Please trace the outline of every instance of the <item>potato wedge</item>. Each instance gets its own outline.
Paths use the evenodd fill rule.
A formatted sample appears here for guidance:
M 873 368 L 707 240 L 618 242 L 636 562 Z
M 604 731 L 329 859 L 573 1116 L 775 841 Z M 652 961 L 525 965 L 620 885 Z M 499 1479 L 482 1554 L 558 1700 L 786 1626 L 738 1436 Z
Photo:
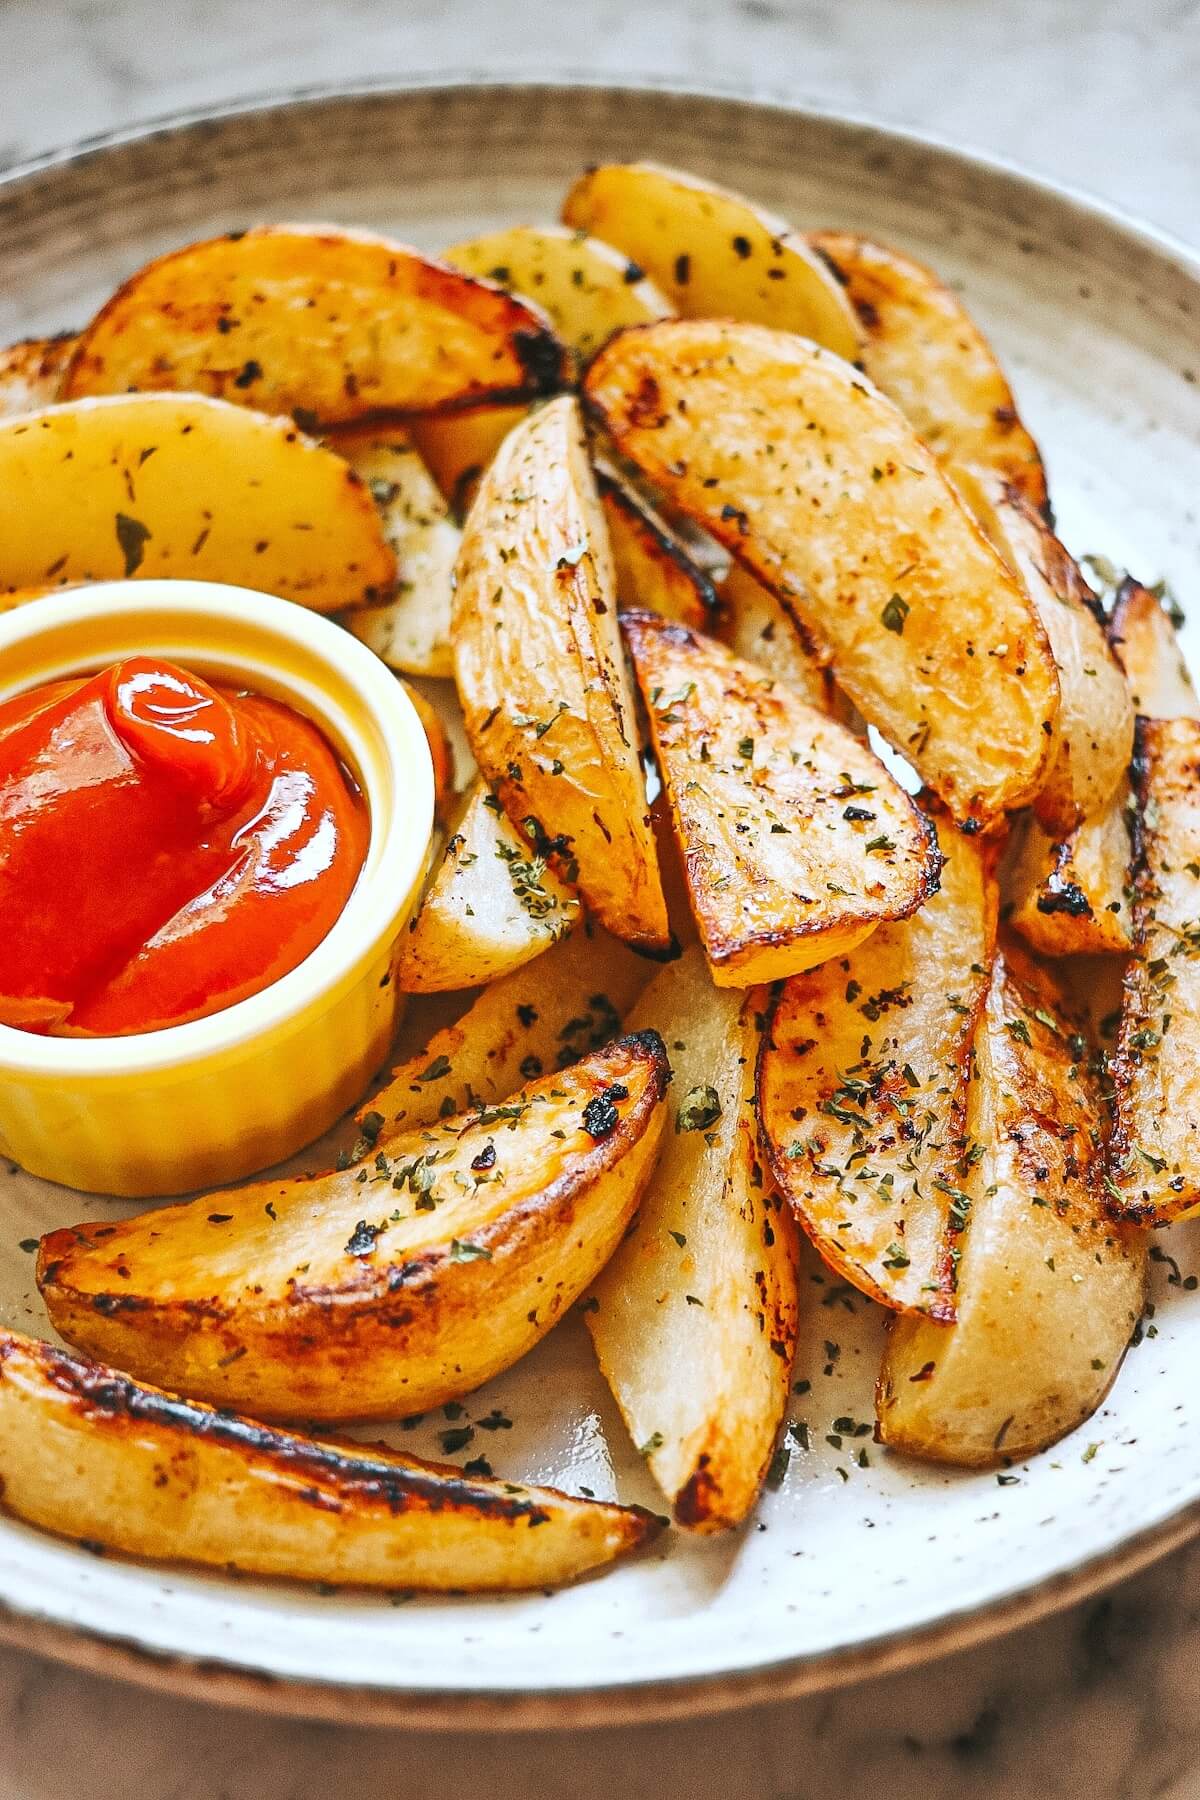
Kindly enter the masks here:
M 807 244 L 833 268 L 858 316 L 864 335 L 861 364 L 879 389 L 899 406 L 938 459 L 993 471 L 1018 489 L 1043 514 L 1048 506 L 1046 479 L 1038 447 L 1018 417 L 1013 394 L 990 346 L 960 300 L 932 271 L 897 250 L 846 232 L 821 231 L 807 234 Z
M 1128 576 L 1118 590 L 1110 623 L 1110 636 L 1117 656 L 1126 673 L 1135 711 L 1142 717 L 1161 719 L 1200 717 L 1200 703 L 1178 643 L 1172 620 L 1156 595 Z
M 406 433 L 396 430 L 381 432 L 370 428 L 336 433 L 327 441 L 366 485 L 379 510 L 385 537 L 397 561 L 398 575 L 396 593 L 382 604 L 356 608 L 345 617 L 346 626 L 394 670 L 449 679 L 453 674 L 450 628 L 453 570 L 462 539 L 437 486 Z
M 582 361 L 591 355 L 619 328 L 673 315 L 674 309 L 644 271 L 612 245 L 563 226 L 516 225 L 461 242 L 443 252 L 443 261 L 467 274 L 490 281 L 508 293 L 534 302 L 545 311 L 558 338 Z
M 402 682 L 403 688 L 418 714 L 429 748 L 433 765 L 435 802 L 435 817 L 440 821 L 444 820 L 452 803 L 455 790 L 455 762 L 453 748 L 441 714 L 420 689 L 408 682 Z
M 1064 840 L 1046 834 L 1031 813 L 1018 828 L 1013 857 L 1005 879 L 1005 918 L 1034 950 L 1049 956 L 1088 954 L 1128 955 L 1132 947 L 1130 885 L 1132 792 L 1126 776 L 1105 804 L 1082 821 Z
M 1073 831 L 1083 818 L 1103 807 L 1126 774 L 1132 750 L 1134 711 L 1125 674 L 1110 648 L 1098 602 L 1069 553 L 1018 490 L 995 473 L 956 467 L 951 472 L 956 485 L 996 549 L 1020 578 L 1044 626 L 1057 667 L 1060 693 L 1054 757 L 1032 808 L 1046 831 L 1060 835 Z
M 998 957 L 977 1039 L 967 1121 L 970 1165 L 954 1202 L 967 1224 L 957 1267 L 956 1322 L 952 1327 L 907 1314 L 895 1320 L 886 1347 L 877 1397 L 877 1427 L 883 1443 L 908 1454 L 975 1468 L 1015 1462 L 1055 1441 L 1091 1415 L 1108 1391 L 1145 1304 L 1145 1238 L 1104 1218 L 1102 1182 L 1102 1107 L 1094 1080 L 1079 1052 L 1078 1026 L 1053 978 L 1013 949 Z
M 0 350 L 0 418 L 21 414 L 51 405 L 59 399 L 63 375 L 77 342 L 75 334 L 63 333 L 55 337 L 28 339 Z
M 1200 722 L 1194 718 L 1139 718 L 1134 769 L 1139 808 L 1135 832 L 1137 852 L 1133 907 L 1135 955 L 1125 972 L 1121 1024 L 1112 1068 L 1116 1094 L 1108 1189 L 1110 1210 L 1117 1217 L 1158 1224 L 1191 1211 L 1200 1201 L 1200 1090 L 1196 1085 L 1200 1058 Z
M 196 1564 L 262 1576 L 364 1587 L 466 1591 L 510 1590 L 558 1585 L 615 1559 L 656 1536 L 658 1522 L 641 1508 L 617 1506 L 473 1475 L 372 1446 L 302 1437 L 171 1395 L 12 1331 L 0 1331 L 0 1492 L 7 1512 L 67 1539 L 141 1558 Z
M 353 1419 L 418 1413 L 471 1390 L 523 1356 L 561 1317 L 611 1255 L 631 1217 L 658 1154 L 670 1070 L 660 1037 L 651 1032 L 621 1039 L 491 1107 L 396 1138 L 370 1162 L 314 1177 L 259 1183 L 129 1219 L 54 1232 L 42 1240 L 37 1276 L 53 1324 L 69 1343 L 194 1396 L 275 1418 Z
M 722 644 L 647 613 L 626 613 L 621 616 L 683 860 L 690 903 L 715 983 L 739 988 L 789 975 L 849 950 L 884 920 L 906 917 L 935 889 L 940 860 L 935 835 L 922 814 L 861 740 L 802 700 L 765 671 L 737 658 Z
M 745 569 L 735 564 L 721 585 L 720 599 L 728 620 L 722 635 L 736 655 L 763 668 L 807 703 L 821 711 L 832 712 L 835 704 L 834 686 L 827 662 L 823 660 L 807 630 L 790 615 L 773 593 Z
M 529 962 L 573 929 L 581 912 L 577 897 L 530 847 L 503 814 L 484 782 L 476 782 L 463 798 L 435 872 L 401 943 L 395 979 L 403 992 L 434 992 L 481 986 Z
M 476 495 L 479 484 L 508 433 L 528 416 L 528 406 L 507 406 L 414 417 L 407 422 L 415 446 L 456 519 L 464 519 Z
M 601 165 L 582 174 L 568 194 L 561 213 L 565 223 L 614 245 L 650 276 L 677 311 L 687 317 L 720 317 L 755 322 L 813 339 L 850 362 L 859 358 L 863 339 L 855 312 L 822 261 L 783 220 L 759 208 L 746 199 L 684 172 L 642 162 Z
M 986 999 L 995 941 L 997 906 L 994 847 L 955 832 L 943 817 L 945 853 L 939 889 L 912 918 L 882 926 L 851 953 L 788 981 L 780 994 L 761 1050 L 756 1091 L 764 1148 L 780 1189 L 826 1262 L 847 1281 L 888 1308 L 950 1320 L 954 1315 L 955 1189 L 961 1184 L 972 1039 Z
M 466 525 L 458 566 L 452 623 L 457 681 L 468 734 L 481 773 L 495 789 L 509 816 L 579 889 L 597 918 L 615 935 L 652 951 L 668 947 L 669 931 L 647 807 L 634 721 L 633 698 L 621 648 L 612 560 L 576 401 L 564 396 L 551 402 L 510 434 L 485 478 Z
M 358 1110 L 356 1122 L 369 1144 L 387 1147 L 396 1134 L 430 1126 L 449 1116 L 502 1102 L 522 1083 L 571 1065 L 618 1036 L 625 1013 L 650 978 L 648 963 L 585 919 L 571 936 L 555 945 L 532 968 L 524 967 L 486 987 L 457 1022 L 437 1031 L 420 1052 L 398 1066 L 382 1090 Z
M 299 413 L 327 426 L 385 412 L 423 411 L 554 393 L 564 376 L 563 350 L 538 309 L 384 237 L 325 226 L 264 226 L 185 246 L 146 265 L 121 286 L 82 333 L 63 379 L 64 399 L 149 388 L 211 394 L 271 413 Z
M 691 561 L 683 547 L 662 521 L 653 517 L 633 494 L 614 478 L 598 470 L 597 485 L 609 534 L 619 605 L 624 609 L 646 608 L 672 620 L 701 630 L 713 628 L 718 612 L 717 592 L 711 580 Z
M 766 992 L 731 993 L 714 988 L 698 945 L 655 977 L 634 1011 L 637 1024 L 655 1026 L 672 1046 L 674 1123 L 631 1229 L 593 1287 L 587 1320 L 598 1358 L 627 1426 L 681 1525 L 701 1533 L 728 1529 L 744 1520 L 758 1497 L 787 1405 L 797 1323 L 795 1227 L 761 1161 L 753 1099 L 754 1071 Z
M 371 600 L 388 591 L 395 581 L 395 562 L 369 491 L 341 459 L 305 437 L 290 423 L 197 395 L 147 394 L 72 402 L 0 422 L 0 593 L 46 583 L 160 576 L 227 582 L 277 594 L 323 612 Z
M 1058 708 L 1058 683 L 1049 643 L 1026 593 L 984 537 L 902 415 L 855 371 L 817 347 L 760 327 L 709 321 L 668 321 L 623 333 L 599 353 L 586 377 L 587 398 L 623 451 L 776 594 L 828 653 L 838 685 L 947 803 L 957 820 L 982 824 L 1032 798 L 1044 783 Z

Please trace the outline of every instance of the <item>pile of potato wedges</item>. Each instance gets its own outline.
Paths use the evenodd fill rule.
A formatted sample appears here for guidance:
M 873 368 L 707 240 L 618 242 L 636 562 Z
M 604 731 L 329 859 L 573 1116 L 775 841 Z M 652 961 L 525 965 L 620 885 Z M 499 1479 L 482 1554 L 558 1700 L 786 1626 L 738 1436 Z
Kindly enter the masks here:
M 643 1511 L 424 1462 L 314 1429 L 414 1414 L 463 1396 L 521 1357 L 579 1303 L 628 1432 L 681 1529 L 716 1533 L 742 1524 L 759 1500 L 796 1373 L 799 1237 L 892 1320 L 877 1388 L 877 1439 L 897 1453 L 981 1468 L 1026 1458 L 1086 1420 L 1107 1393 L 1143 1311 L 1148 1231 L 1200 1204 L 1200 709 L 1160 596 L 1127 579 L 1107 611 L 1054 531 L 1045 467 L 992 350 L 956 295 L 904 253 L 843 231 L 806 232 L 686 173 L 634 163 L 588 170 L 567 194 L 560 225 L 505 228 L 431 258 L 382 238 L 321 226 L 265 226 L 180 249 L 133 274 L 81 333 L 0 354 L 0 608 L 78 583 L 149 575 L 235 581 L 334 614 L 413 688 L 435 753 L 441 834 L 395 972 L 406 994 L 458 996 L 444 1021 L 362 1106 L 340 1166 L 48 1234 L 36 1270 L 50 1323 L 70 1349 L 0 1333 L 0 1492 L 18 1517 L 122 1551 L 326 1582 L 474 1590 L 558 1584 L 637 1549 L 667 1523 Z M 1078 975 L 1098 954 L 1124 975 L 1118 1033 L 1100 1040 Z

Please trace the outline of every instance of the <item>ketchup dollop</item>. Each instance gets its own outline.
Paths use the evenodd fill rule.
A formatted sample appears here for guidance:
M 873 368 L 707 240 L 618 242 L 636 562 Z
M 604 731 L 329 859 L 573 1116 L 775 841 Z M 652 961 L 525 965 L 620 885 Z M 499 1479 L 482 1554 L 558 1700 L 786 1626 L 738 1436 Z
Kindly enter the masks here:
M 212 1014 L 262 990 L 298 965 L 325 937 L 344 908 L 366 856 L 370 826 L 365 800 L 334 750 L 314 724 L 281 702 L 216 686 L 163 660 L 135 656 L 90 678 L 53 682 L 0 705 L 0 1023 L 39 1033 L 117 1035 L 152 1031 Z

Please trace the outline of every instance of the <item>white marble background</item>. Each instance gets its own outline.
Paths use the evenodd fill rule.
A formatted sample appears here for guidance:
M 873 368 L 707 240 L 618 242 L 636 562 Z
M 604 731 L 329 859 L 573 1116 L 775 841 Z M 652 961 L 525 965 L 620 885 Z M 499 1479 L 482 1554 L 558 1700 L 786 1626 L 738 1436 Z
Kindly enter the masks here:
M 420 71 L 645 73 L 761 87 L 931 130 L 1092 190 L 1200 244 L 1200 0 L 637 0 L 190 0 L 0 0 L 0 167 L 84 135 L 177 109 L 313 82 Z M 485 1739 L 465 1734 L 405 1734 L 265 1720 L 157 1697 L 0 1651 L 0 1800 L 314 1800 L 332 1794 L 442 1800 L 466 1787 L 497 1800 L 803 1800 L 851 1794 L 895 1800 L 1060 1800 L 1200 1800 L 1200 1548 L 1050 1622 L 971 1653 L 840 1694 L 693 1724 Z

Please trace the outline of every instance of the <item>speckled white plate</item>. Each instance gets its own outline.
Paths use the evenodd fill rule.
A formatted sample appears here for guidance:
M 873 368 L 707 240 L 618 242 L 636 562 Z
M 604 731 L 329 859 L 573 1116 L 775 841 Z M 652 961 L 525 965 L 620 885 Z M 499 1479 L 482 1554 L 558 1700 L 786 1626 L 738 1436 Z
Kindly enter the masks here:
M 1193 1227 L 1161 1240 L 1177 1262 L 1157 1261 L 1153 1321 L 1097 1418 L 1010 1477 L 939 1473 L 884 1455 L 866 1435 L 883 1325 L 878 1311 L 812 1266 L 797 1374 L 812 1385 L 793 1405 L 810 1436 L 745 1532 L 717 1544 L 672 1540 L 661 1553 L 554 1596 L 389 1602 L 103 1561 L 0 1517 L 0 1636 L 113 1673 L 296 1714 L 497 1727 L 683 1713 L 829 1685 L 995 1633 L 1131 1570 L 1200 1529 L 1200 1296 L 1185 1280 L 1200 1256 Z M 1013 377 L 1023 414 L 1045 450 L 1062 534 L 1077 552 L 1099 550 L 1200 607 L 1200 262 L 1182 248 L 1073 196 L 955 151 L 863 124 L 726 98 L 651 90 L 469 83 L 306 97 L 185 122 L 48 160 L 0 181 L 0 339 L 80 324 L 120 276 L 176 242 L 263 219 L 307 217 L 376 226 L 431 249 L 498 221 L 552 218 L 565 181 L 589 160 L 642 155 L 690 167 L 747 191 L 803 224 L 859 227 L 910 248 L 962 288 Z M 471 1419 L 500 1410 L 512 1428 L 478 1435 L 462 1457 L 486 1452 L 501 1473 L 656 1503 L 595 1370 L 583 1328 L 569 1320 L 525 1362 L 469 1401 Z M 97 1211 L 96 1201 L 0 1171 L 0 1321 L 49 1336 L 23 1240 Z M 440 1418 L 402 1436 L 406 1447 L 438 1453 Z M 1200 636 L 1184 633 L 1198 665 Z

